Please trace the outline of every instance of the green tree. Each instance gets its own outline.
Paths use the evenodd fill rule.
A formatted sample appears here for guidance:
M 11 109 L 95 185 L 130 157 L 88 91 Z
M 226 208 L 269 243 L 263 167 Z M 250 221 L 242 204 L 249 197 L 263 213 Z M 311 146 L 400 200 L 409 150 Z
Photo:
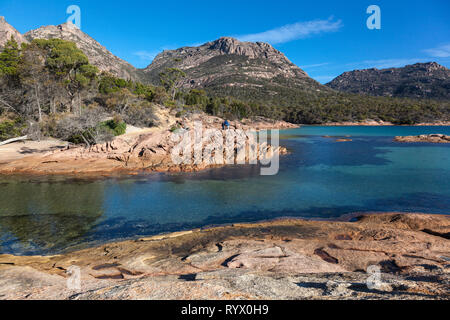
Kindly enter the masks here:
M 48 51 L 48 56 L 46 63 L 47 67 L 63 81 L 70 100 L 71 111 L 77 110 L 79 115 L 81 115 L 81 92 L 91 84 L 96 77 L 98 70 L 95 66 L 90 65 L 87 56 L 79 49 L 77 47 L 75 43 L 59 39 L 46 40 L 38 39 L 33 41 L 40 47 Z
M 171 96 L 173 101 L 174 100 L 177 92 L 180 87 L 181 87 L 182 81 L 186 76 L 185 72 L 179 69 L 175 68 L 168 68 L 163 72 L 159 74 L 161 84 Z
M 203 109 L 205 108 L 209 101 L 209 99 L 204 90 L 193 89 L 186 95 L 185 99 L 186 101 L 186 105 L 194 106 L 198 106 L 202 108 Z
M 20 59 L 21 51 L 18 44 L 14 38 L 15 37 L 11 37 L 7 42 L 3 50 L 0 54 L 0 74 L 12 78 L 16 77 L 18 73 L 18 67 L 20 63 Z
M 47 80 L 49 77 L 49 73 L 45 66 L 45 51 L 34 44 L 25 46 L 20 60 L 20 65 L 18 68 L 22 84 L 31 95 L 31 100 L 35 102 L 38 113 L 38 121 L 42 123 L 42 111 L 44 86 L 48 85 Z
M 18 73 L 18 67 L 20 64 L 20 59 L 21 51 L 18 44 L 13 36 L 7 42 L 0 54 L 0 114 L 5 110 L 9 112 L 13 112 L 20 115 L 18 102 L 21 98 L 18 88 L 20 87 L 20 79 Z
M 135 85 L 131 82 L 133 81 L 129 81 L 119 78 L 118 78 L 109 74 L 103 74 L 100 76 L 99 87 L 99 92 L 106 95 L 112 93 L 117 92 L 124 88 L 131 88 Z

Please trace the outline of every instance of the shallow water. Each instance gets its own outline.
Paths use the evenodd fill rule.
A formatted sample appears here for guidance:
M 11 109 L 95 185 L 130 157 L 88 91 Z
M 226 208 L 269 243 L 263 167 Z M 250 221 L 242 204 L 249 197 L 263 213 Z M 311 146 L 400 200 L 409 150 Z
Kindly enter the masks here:
M 393 136 L 437 133 L 450 134 L 450 127 L 304 127 L 281 132 L 281 144 L 289 148 L 292 153 L 281 158 L 279 175 L 273 176 L 259 176 L 260 170 L 257 166 L 238 166 L 209 170 L 200 173 L 168 175 L 160 174 L 119 179 L 85 180 L 51 177 L 29 178 L 0 178 L 0 253 L 27 254 L 50 254 L 114 240 L 132 238 L 217 224 L 255 221 L 279 217 L 334 218 L 353 212 L 384 211 L 422 212 L 440 214 L 450 213 L 450 144 L 401 144 L 392 141 Z M 327 135 L 341 137 L 351 136 L 352 142 L 336 142 L 334 138 L 323 138 Z

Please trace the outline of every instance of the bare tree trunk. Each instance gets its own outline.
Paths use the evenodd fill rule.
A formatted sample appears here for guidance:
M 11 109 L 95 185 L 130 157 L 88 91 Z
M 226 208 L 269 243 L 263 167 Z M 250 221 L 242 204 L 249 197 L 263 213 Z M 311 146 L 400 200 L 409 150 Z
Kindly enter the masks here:
M 1 142 L 0 141 L 0 146 L 6 145 L 12 143 L 20 141 L 24 141 L 29 139 L 28 136 L 24 136 L 22 137 L 14 138 Z
M 81 101 L 81 97 L 80 93 L 77 94 L 78 106 L 78 115 L 81 116 L 82 112 L 82 108 L 81 103 L 82 105 Z
M 42 113 L 40 101 L 39 96 L 39 85 L 37 84 L 35 84 L 34 88 L 36 101 L 38 109 L 38 115 L 39 119 L 38 122 L 42 122 Z
M 51 97 L 50 100 L 50 110 L 52 111 L 49 111 L 53 114 L 56 114 L 55 100 L 54 97 Z
M 6 108 L 11 110 L 16 113 L 18 113 L 18 111 L 9 104 L 2 99 L 0 99 L 0 103 L 1 103 L 6 106 Z
M 124 107 L 120 110 L 120 114 L 123 115 L 128 108 L 129 104 L 128 100 L 127 102 L 126 100 Z
M 91 146 L 91 145 L 85 137 L 83 133 L 80 134 L 83 139 L 85 142 L 88 148 L 92 147 Z
M 72 113 L 75 108 L 75 97 L 72 95 L 70 95 L 70 103 L 69 110 L 68 110 L 70 114 L 71 111 Z
M 175 100 L 176 92 L 177 92 L 176 88 L 173 88 L 172 99 L 173 100 Z

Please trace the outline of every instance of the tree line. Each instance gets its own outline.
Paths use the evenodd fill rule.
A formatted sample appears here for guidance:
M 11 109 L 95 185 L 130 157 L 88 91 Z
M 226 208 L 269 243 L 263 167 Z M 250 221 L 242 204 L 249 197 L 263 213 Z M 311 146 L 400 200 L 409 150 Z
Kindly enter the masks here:
M 6 44 L 0 55 L 0 141 L 21 135 L 38 139 L 42 136 L 50 136 L 88 145 L 100 143 L 124 132 L 125 123 L 138 126 L 152 126 L 156 119 L 154 115 L 154 104 L 163 103 L 167 96 L 166 90 L 162 87 L 148 86 L 128 80 L 120 79 L 106 73 L 100 73 L 96 67 L 90 64 L 86 55 L 72 42 L 59 39 L 44 40 L 37 39 L 28 44 L 19 45 L 12 37 Z
M 370 119 L 388 121 L 398 124 L 404 124 L 440 120 L 450 120 L 450 105 L 448 101 L 420 100 L 365 96 L 331 91 L 323 92 L 299 91 L 288 86 L 277 88 L 278 92 L 269 99 L 262 89 L 232 89 L 221 86 L 203 89 L 183 90 L 182 85 L 187 74 L 176 68 L 169 68 L 160 73 L 160 86 L 149 85 L 127 79 L 122 79 L 100 71 L 90 63 L 86 55 L 72 42 L 59 39 L 37 39 L 28 44 L 20 45 L 11 37 L 0 54 L 0 141 L 24 135 L 33 139 L 49 136 L 89 146 L 107 141 L 125 132 L 127 124 L 142 127 L 150 127 L 156 124 L 155 109 L 160 108 L 170 108 L 179 117 L 192 112 L 202 112 L 231 120 L 260 116 L 297 123 L 318 124 L 329 122 L 354 121 Z

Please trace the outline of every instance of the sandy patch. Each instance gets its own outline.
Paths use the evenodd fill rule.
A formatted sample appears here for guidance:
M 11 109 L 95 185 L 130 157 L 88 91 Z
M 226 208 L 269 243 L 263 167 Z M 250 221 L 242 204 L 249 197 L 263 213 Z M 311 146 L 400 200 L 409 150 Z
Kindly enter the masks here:
M 65 148 L 68 146 L 68 142 L 61 141 L 56 139 L 45 139 L 47 140 L 35 141 L 30 141 L 18 142 L 6 145 L 0 147 L 0 163 L 5 163 L 16 160 L 24 158 L 30 156 L 42 154 L 52 151 Z

